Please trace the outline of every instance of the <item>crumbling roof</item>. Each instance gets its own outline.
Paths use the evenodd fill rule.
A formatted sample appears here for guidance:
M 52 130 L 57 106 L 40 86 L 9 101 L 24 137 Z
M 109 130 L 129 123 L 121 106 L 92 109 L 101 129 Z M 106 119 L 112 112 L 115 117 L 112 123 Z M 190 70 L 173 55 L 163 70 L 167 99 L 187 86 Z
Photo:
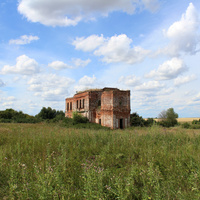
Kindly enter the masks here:
M 94 89 L 89 89 L 81 91 L 76 91 L 76 94 L 78 94 L 86 92 L 92 92 L 103 91 L 107 91 L 118 90 L 120 89 L 116 88 L 105 87 L 102 89 L 94 88 L 96 89 L 92 88 Z M 120 90 L 123 91 L 125 90 Z M 127 90 L 126 89 L 126 91 L 127 91 Z
M 89 89 L 81 91 L 76 91 L 76 95 L 77 94 L 85 92 L 98 91 L 102 91 L 104 89 L 100 89 L 96 88 L 97 89 Z

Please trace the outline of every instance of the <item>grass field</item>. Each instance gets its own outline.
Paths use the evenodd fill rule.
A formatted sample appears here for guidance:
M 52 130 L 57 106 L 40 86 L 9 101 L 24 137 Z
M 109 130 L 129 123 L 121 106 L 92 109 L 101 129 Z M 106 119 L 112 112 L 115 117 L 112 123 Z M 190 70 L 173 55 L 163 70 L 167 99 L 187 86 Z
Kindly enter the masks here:
M 47 124 L 0 124 L 0 199 L 8 200 L 13 199 L 94 199 L 100 200 L 115 199 L 171 199 L 200 199 L 200 130 L 184 129 L 177 127 L 168 129 L 155 126 L 148 128 L 132 128 L 124 130 L 96 130 L 65 128 L 55 124 Z

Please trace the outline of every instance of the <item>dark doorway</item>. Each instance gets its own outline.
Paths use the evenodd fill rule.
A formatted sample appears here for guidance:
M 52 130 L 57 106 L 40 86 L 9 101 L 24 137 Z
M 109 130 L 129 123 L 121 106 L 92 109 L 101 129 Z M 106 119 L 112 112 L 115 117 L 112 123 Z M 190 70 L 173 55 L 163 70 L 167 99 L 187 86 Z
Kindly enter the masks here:
M 120 129 L 123 129 L 123 119 L 120 119 Z
M 101 126 L 101 119 L 99 119 L 99 123 Z

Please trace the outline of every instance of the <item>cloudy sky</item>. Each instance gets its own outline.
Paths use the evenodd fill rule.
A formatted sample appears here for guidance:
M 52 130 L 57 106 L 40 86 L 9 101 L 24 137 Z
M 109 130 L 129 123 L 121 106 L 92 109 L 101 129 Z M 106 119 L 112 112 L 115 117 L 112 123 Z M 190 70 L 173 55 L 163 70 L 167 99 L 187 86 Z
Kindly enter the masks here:
M 0 110 L 11 108 L 33 115 L 37 114 L 43 107 L 51 107 L 58 110 L 65 110 L 65 97 L 73 96 L 76 91 L 92 88 L 114 87 L 131 90 L 131 112 L 135 112 L 144 117 L 157 117 L 162 110 L 173 107 L 180 117 L 200 117 L 200 0 L 189 1 L 181 0 L 79 0 L 1 0 L 0 5 Z

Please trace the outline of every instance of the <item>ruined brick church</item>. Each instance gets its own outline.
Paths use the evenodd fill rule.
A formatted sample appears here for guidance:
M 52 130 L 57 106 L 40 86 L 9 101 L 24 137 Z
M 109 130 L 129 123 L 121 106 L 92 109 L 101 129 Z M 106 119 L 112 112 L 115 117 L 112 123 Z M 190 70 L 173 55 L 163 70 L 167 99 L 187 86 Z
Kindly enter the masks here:
M 88 118 L 90 122 L 102 124 L 100 125 L 104 126 L 109 127 L 113 129 L 121 128 L 122 129 L 130 126 L 130 90 L 120 90 L 116 88 L 105 88 L 101 89 L 96 89 L 86 90 L 81 92 L 77 92 L 74 96 L 70 98 L 66 98 L 66 102 L 65 117 L 69 117 L 72 118 L 72 113 L 76 111 L 82 115 Z

